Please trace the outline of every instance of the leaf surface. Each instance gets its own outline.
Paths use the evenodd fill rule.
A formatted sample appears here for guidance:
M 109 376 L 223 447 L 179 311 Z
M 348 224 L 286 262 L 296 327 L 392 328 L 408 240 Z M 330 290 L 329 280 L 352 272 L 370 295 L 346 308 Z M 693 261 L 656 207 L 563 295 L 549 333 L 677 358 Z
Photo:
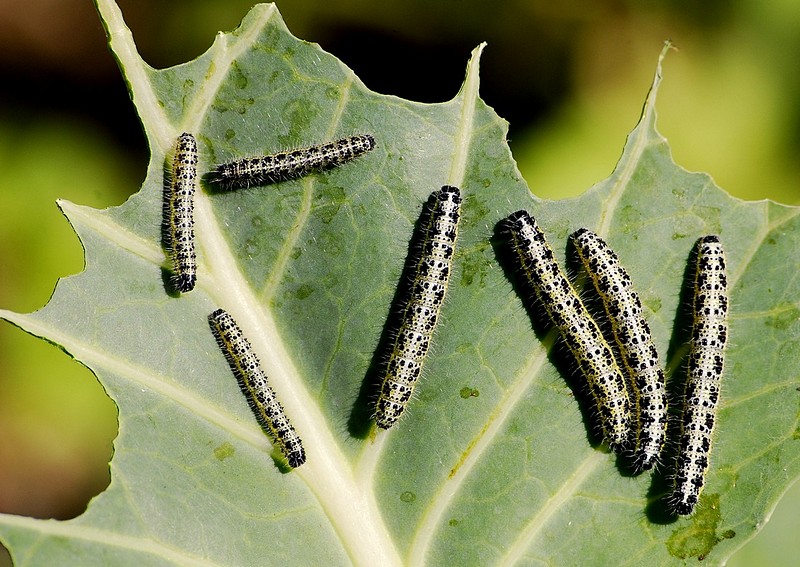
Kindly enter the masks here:
M 155 71 L 142 62 L 116 5 L 98 0 L 98 7 L 143 123 L 153 153 L 142 189 L 120 207 L 104 210 L 59 203 L 87 251 L 85 272 L 60 281 L 49 305 L 34 314 L 1 313 L 4 318 L 58 345 L 93 370 L 120 409 L 110 486 L 75 520 L 59 522 L 0 515 L 0 532 L 17 565 L 591 565 L 670 565 L 698 555 L 718 564 L 756 533 L 800 469 L 797 384 L 800 365 L 800 282 L 798 275 L 799 209 L 768 202 L 742 202 L 727 195 L 705 174 L 687 172 L 673 163 L 666 140 L 655 129 L 655 106 L 661 63 L 641 116 L 612 175 L 577 199 L 553 202 L 535 198 L 522 180 L 505 141 L 507 126 L 478 96 L 479 47 L 473 54 L 459 95 L 445 104 L 420 104 L 372 92 L 338 59 L 288 33 L 274 5 L 257 5 L 234 32 L 219 35 L 208 53 L 179 67 Z M 731 338 L 713 459 L 699 511 L 693 517 L 669 522 L 653 512 L 664 474 L 630 476 L 594 441 L 551 333 L 537 333 L 511 274 L 498 263 L 497 222 L 518 208 L 527 208 L 543 226 L 560 261 L 568 260 L 567 235 L 584 225 L 598 232 L 616 249 L 642 296 L 662 361 L 677 375 L 685 354 L 681 299 L 688 257 L 697 237 L 719 233 L 727 250 L 731 298 Z M 402 422 L 390 433 L 369 431 L 369 377 L 422 201 L 444 183 L 461 187 L 465 200 L 453 278 L 424 376 Z M 163 169 L 180 132 L 194 132 L 200 145 L 202 172 L 229 158 L 311 145 L 358 133 L 373 133 L 379 145 L 374 151 L 334 171 L 276 185 L 219 194 L 203 184 L 195 202 L 200 274 L 196 291 L 176 297 L 165 290 L 165 257 L 160 234 Z M 308 463 L 291 473 L 280 469 L 208 328 L 207 315 L 220 306 L 232 314 L 248 336 L 307 449 Z

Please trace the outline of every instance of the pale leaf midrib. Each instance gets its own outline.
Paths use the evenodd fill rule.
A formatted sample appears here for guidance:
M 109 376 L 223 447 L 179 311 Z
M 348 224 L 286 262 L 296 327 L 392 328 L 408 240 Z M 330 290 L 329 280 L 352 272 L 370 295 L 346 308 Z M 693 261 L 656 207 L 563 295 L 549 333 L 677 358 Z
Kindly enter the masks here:
M 139 56 L 130 30 L 126 25 L 120 9 L 112 0 L 96 0 L 96 5 L 102 19 L 106 24 L 110 47 L 119 60 L 120 67 L 129 84 L 133 100 L 145 128 L 148 140 L 153 143 L 164 153 L 174 142 L 174 132 L 159 103 L 152 86 L 149 76 L 152 71 Z
M 255 39 L 270 22 L 277 13 L 277 7 L 273 4 L 257 6 L 260 10 L 259 18 L 248 28 L 240 31 L 236 36 L 228 34 L 220 34 L 212 47 L 213 54 L 211 61 L 212 73 L 203 80 L 184 116 L 188 116 L 189 120 L 184 127 L 191 131 L 197 131 L 208 113 L 220 89 L 228 76 L 231 65 L 236 59 L 252 47 Z M 235 42 L 229 39 L 235 37 Z
M 648 146 L 665 141 L 655 129 L 656 114 L 655 105 L 658 91 L 662 78 L 662 64 L 667 52 L 672 47 L 668 41 L 661 51 L 652 83 L 639 122 L 629 136 L 621 161 L 612 176 L 614 182 L 602 207 L 600 220 L 596 231 L 598 235 L 605 238 L 608 234 L 618 205 L 635 172 L 644 153 Z
M 487 420 L 486 426 L 468 443 L 469 453 L 458 466 L 436 494 L 422 517 L 416 536 L 411 545 L 408 564 L 412 566 L 421 566 L 425 564 L 425 558 L 437 533 L 436 529 L 445 513 L 459 493 L 462 486 L 470 478 L 470 474 L 487 450 L 491 449 L 493 442 L 502 431 L 507 419 L 513 415 L 513 409 L 536 380 L 548 358 L 549 347 L 543 343 L 534 352 L 525 368 L 516 381 L 496 405 Z M 555 338 L 551 332 L 550 339 Z
M 151 537 L 137 537 L 124 535 L 112 530 L 105 530 L 83 524 L 75 520 L 64 521 L 35 519 L 23 516 L 0 514 L 0 524 L 17 528 L 21 528 L 53 537 L 90 542 L 94 544 L 119 551 L 124 550 L 140 554 L 148 554 L 165 560 L 177 565 L 209 567 L 225 567 L 225 564 L 210 561 L 198 555 L 186 553 L 183 549 L 158 543 Z
M 236 316 L 258 352 L 282 400 L 306 443 L 310 461 L 295 473 L 304 480 L 316 497 L 355 563 L 392 565 L 399 564 L 393 544 L 381 525 L 377 511 L 354 482 L 348 463 L 342 454 L 319 409 L 307 392 L 278 332 L 271 313 L 260 304 L 239 269 L 213 214 L 208 197 L 200 191 L 196 200 L 196 226 L 201 249 L 205 254 L 209 274 L 200 273 L 200 277 L 211 279 L 205 287 L 218 304 L 228 308 Z M 105 0 L 99 0 L 101 15 L 107 20 L 112 45 L 119 56 L 131 87 L 151 144 L 156 143 L 164 154 L 174 143 L 174 131 L 160 110 L 144 65 L 137 53 L 130 33 L 125 26 L 119 9 Z M 217 52 L 225 55 L 228 65 L 217 65 L 208 88 L 201 88 L 192 106 L 198 113 L 198 124 L 224 80 L 231 60 L 244 49 L 252 45 L 252 40 L 268 21 L 274 11 L 273 7 L 262 13 L 261 25 L 252 25 L 231 49 L 218 48 Z
M 94 345 L 80 340 L 76 337 L 40 320 L 34 315 L 28 315 L 0 310 L 1 317 L 19 326 L 35 336 L 40 336 L 60 345 L 72 355 L 97 373 L 103 370 L 122 378 L 149 391 L 155 392 L 178 405 L 185 407 L 193 414 L 198 416 L 241 439 L 257 449 L 264 450 L 268 444 L 257 425 L 243 425 L 234 415 L 215 406 L 207 399 L 197 396 L 195 392 L 169 380 L 166 376 L 154 373 L 151 369 L 135 365 L 129 360 L 113 356 L 107 352 L 99 349 Z
M 296 218 L 279 251 L 269 276 L 260 295 L 263 304 L 269 305 L 273 298 L 286 272 L 289 261 L 303 231 L 306 227 L 312 210 L 313 196 L 316 176 L 310 175 L 303 180 L 303 191 L 300 209 L 297 214 Z M 350 90 L 353 84 L 353 73 L 348 71 L 346 81 L 341 87 L 342 96 L 340 98 L 335 112 L 331 119 L 327 134 L 327 139 L 332 140 L 336 134 L 337 127 L 340 123 L 345 109 L 350 97 Z
M 232 313 L 248 336 L 287 412 L 303 440 L 308 456 L 307 463 L 295 471 L 307 484 L 354 563 L 395 565 L 399 563 L 393 544 L 383 528 L 377 508 L 355 481 L 351 469 L 317 403 L 308 391 L 280 333 L 269 304 L 269 298 L 256 293 L 241 271 L 217 221 L 209 197 L 199 194 L 196 208 L 199 241 L 206 255 L 212 284 L 209 291 L 216 303 Z M 306 179 L 303 203 L 293 228 L 293 237 L 288 237 L 282 249 L 283 264 L 272 270 L 276 283 L 284 272 L 292 249 L 310 214 L 313 185 L 313 176 Z M 341 112 L 332 119 L 332 130 L 341 117 Z M 246 33 L 246 37 L 255 37 L 256 33 Z
M 607 456 L 602 452 L 592 450 L 584 461 L 574 468 L 574 472 L 546 502 L 543 506 L 531 519 L 515 541 L 506 550 L 505 556 L 496 563 L 496 567 L 509 567 L 518 564 L 525 552 L 530 546 L 532 541 L 539 535 L 550 519 L 564 504 L 568 499 L 572 497 L 597 468 L 606 460 Z

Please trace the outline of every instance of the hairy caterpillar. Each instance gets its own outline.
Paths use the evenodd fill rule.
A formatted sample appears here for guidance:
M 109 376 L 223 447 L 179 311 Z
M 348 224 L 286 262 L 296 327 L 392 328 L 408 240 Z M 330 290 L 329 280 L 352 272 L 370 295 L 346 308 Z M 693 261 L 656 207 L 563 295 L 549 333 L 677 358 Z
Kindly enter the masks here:
M 211 176 L 211 181 L 223 189 L 230 190 L 280 182 L 301 177 L 315 171 L 322 171 L 334 168 L 373 149 L 376 144 L 373 135 L 365 134 L 345 138 L 325 144 L 269 155 L 238 159 L 218 165 Z
M 673 489 L 667 500 L 668 510 L 677 515 L 688 515 L 692 513 L 702 491 L 709 462 L 712 438 L 720 392 L 720 383 L 724 368 L 724 351 L 727 340 L 727 315 L 728 307 L 726 266 L 723 248 L 718 236 L 710 235 L 699 239 L 697 247 L 697 260 L 694 287 L 693 313 L 694 317 L 682 419 L 682 426 Z
M 197 270 L 194 234 L 194 198 L 196 182 L 198 157 L 196 140 L 192 134 L 182 133 L 178 139 L 170 173 L 169 184 L 165 186 L 162 216 L 173 273 L 172 283 L 176 290 L 183 293 L 191 291 L 195 287 Z
M 400 325 L 390 353 L 376 406 L 375 420 L 379 428 L 388 429 L 398 420 L 408 403 L 420 374 L 446 293 L 457 234 L 462 199 L 458 187 L 445 186 L 431 195 L 430 214 L 421 227 L 419 247 L 421 254 L 411 281 L 410 297 L 403 310 Z
M 652 340 L 649 326 L 643 316 L 642 304 L 627 272 L 621 265 L 615 252 L 596 234 L 582 227 L 571 236 L 576 250 L 602 301 L 626 372 L 634 394 L 631 401 L 638 418 L 633 453 L 633 466 L 636 471 L 648 470 L 657 462 L 665 441 L 667 421 L 667 399 L 664 373 L 659 364 L 658 354 Z
M 300 439 L 285 413 L 283 408 L 269 384 L 267 377 L 261 367 L 259 359 L 233 317 L 222 309 L 218 309 L 209 315 L 209 323 L 214 335 L 260 424 L 271 437 L 292 468 L 300 467 L 306 460 L 305 452 Z
M 631 406 L 624 378 L 616 362 L 612 351 L 602 336 L 601 332 L 556 262 L 554 255 L 536 221 L 523 209 L 509 216 L 505 221 L 511 243 L 523 273 L 539 297 L 555 327 L 559 330 L 564 341 L 575 357 L 584 376 L 594 399 L 605 439 L 614 451 L 621 453 L 628 448 L 631 425 Z

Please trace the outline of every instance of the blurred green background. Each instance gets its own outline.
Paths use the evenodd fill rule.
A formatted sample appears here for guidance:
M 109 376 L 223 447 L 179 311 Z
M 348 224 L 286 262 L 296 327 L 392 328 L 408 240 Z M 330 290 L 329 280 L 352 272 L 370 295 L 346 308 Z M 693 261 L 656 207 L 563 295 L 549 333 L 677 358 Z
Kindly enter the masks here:
M 470 50 L 484 40 L 489 44 L 482 61 L 482 96 L 510 125 L 510 144 L 523 175 L 536 195 L 553 199 L 577 195 L 612 172 L 628 132 L 635 126 L 664 40 L 670 38 L 680 50 L 667 56 L 658 106 L 660 130 L 669 140 L 677 163 L 690 170 L 708 171 L 722 188 L 743 199 L 769 198 L 788 204 L 800 204 L 800 70 L 800 2 L 789 0 L 634 1 L 630 0 L 563 1 L 395 0 L 288 0 L 277 4 L 294 35 L 318 43 L 348 64 L 372 90 L 424 102 L 440 102 L 453 98 L 461 83 Z M 0 2 L 0 69 L 6 86 L 0 92 L 0 258 L 0 307 L 22 312 L 37 310 L 47 302 L 57 279 L 82 270 L 82 246 L 55 205 L 57 197 L 98 208 L 118 205 L 139 188 L 146 172 L 147 144 L 90 0 L 28 0 L 25 4 Z M 69 518 L 81 514 L 90 498 L 105 489 L 116 428 L 116 408 L 90 373 L 57 349 L 5 323 L 0 325 L 0 511 L 44 518 Z M 252 4 L 244 0 L 129 0 L 119 2 L 144 59 L 158 69 L 192 59 L 208 48 L 218 30 L 233 30 Z M 767 528 L 728 564 L 733 566 L 796 565 L 800 556 L 800 538 L 793 537 L 800 519 L 800 483 L 780 504 Z

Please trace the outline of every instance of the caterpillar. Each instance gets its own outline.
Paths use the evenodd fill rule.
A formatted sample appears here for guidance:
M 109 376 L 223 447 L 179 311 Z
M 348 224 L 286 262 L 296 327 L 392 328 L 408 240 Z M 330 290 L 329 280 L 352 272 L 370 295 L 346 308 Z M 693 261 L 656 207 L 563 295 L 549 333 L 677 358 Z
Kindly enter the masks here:
M 269 384 L 267 377 L 262 369 L 258 358 L 244 334 L 231 315 L 222 309 L 218 309 L 208 316 L 211 329 L 233 372 L 239 382 L 240 386 L 263 429 L 267 432 L 292 468 L 296 468 L 305 463 L 306 455 L 300 438 L 285 413 L 283 408 Z
M 173 274 L 171 280 L 172 284 L 177 291 L 184 293 L 191 291 L 195 287 L 197 271 L 194 232 L 194 199 L 198 161 L 196 140 L 192 134 L 184 132 L 179 136 L 173 158 L 169 181 L 165 186 L 162 217 Z
M 423 212 L 417 248 L 421 253 L 411 278 L 409 299 L 403 308 L 399 326 L 389 355 L 376 406 L 375 418 L 378 428 L 389 429 L 400 418 L 412 394 L 421 371 L 437 322 L 440 309 L 446 294 L 456 240 L 462 200 L 459 189 L 451 186 L 443 186 L 440 190 L 433 193 L 429 202 L 429 217 Z
M 230 190 L 274 183 L 298 178 L 315 171 L 323 171 L 334 168 L 373 149 L 376 144 L 374 137 L 369 134 L 348 137 L 329 143 L 281 153 L 238 159 L 218 165 L 210 177 L 211 182 L 226 190 Z
M 631 404 L 634 412 L 638 416 L 633 454 L 633 467 L 637 472 L 649 469 L 657 462 L 665 441 L 667 422 L 667 402 L 665 376 L 659 364 L 658 354 L 652 340 L 649 326 L 643 315 L 642 304 L 625 269 L 621 266 L 617 254 L 596 234 L 584 227 L 573 233 L 571 238 L 580 259 L 603 303 L 622 362 L 632 388 Z
M 724 368 L 724 351 L 727 340 L 727 315 L 728 307 L 726 265 L 723 248 L 718 235 L 709 235 L 698 240 L 693 305 L 693 323 L 682 419 L 682 424 L 673 489 L 667 500 L 668 509 L 675 515 L 688 515 L 692 513 L 702 491 L 710 461 L 711 444 L 720 392 L 720 384 Z
M 541 301 L 554 325 L 559 331 L 565 343 L 576 359 L 592 394 L 605 438 L 609 446 L 617 453 L 622 453 L 628 448 L 632 420 L 630 401 L 624 378 L 615 360 L 612 350 L 604 339 L 596 323 L 591 317 L 559 266 L 554 255 L 536 221 L 523 209 L 508 216 L 505 222 L 510 238 L 510 242 L 523 273 Z

